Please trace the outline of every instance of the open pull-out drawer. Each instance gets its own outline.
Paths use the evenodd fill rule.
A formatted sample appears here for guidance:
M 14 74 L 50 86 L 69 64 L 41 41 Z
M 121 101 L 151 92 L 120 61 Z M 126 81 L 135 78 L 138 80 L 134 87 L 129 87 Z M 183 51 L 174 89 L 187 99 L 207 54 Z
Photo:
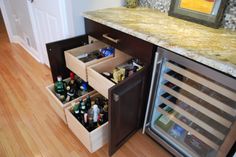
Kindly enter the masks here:
M 93 43 L 69 50 L 65 51 L 65 56 L 66 64 L 67 68 L 68 68 L 83 79 L 85 81 L 87 81 L 87 67 L 97 63 L 99 63 L 112 57 L 114 56 L 112 55 L 109 56 L 96 59 L 86 62 L 84 62 L 79 59 L 79 57 L 84 55 L 85 54 L 87 55 L 93 53 L 98 50 L 103 48 L 108 47 L 108 45 L 102 42 L 98 41 L 94 41 Z
M 46 88 L 48 92 L 48 97 L 50 104 L 53 109 L 62 120 L 66 123 L 67 123 L 67 122 L 64 109 L 69 106 L 70 106 L 71 102 L 78 101 L 78 99 L 82 97 L 86 97 L 89 94 L 90 95 L 95 93 L 97 91 L 92 91 L 86 94 L 71 101 L 66 103 L 63 103 L 58 99 L 54 90 L 54 84 L 52 84 L 46 87 Z M 63 80 L 66 82 L 70 81 L 69 80 L 69 77 L 68 79 Z
M 132 57 L 118 50 L 116 50 L 116 54 L 115 57 L 105 61 L 99 63 L 92 66 L 88 67 L 88 82 L 90 86 L 91 86 L 101 94 L 105 97 L 108 98 L 108 89 L 115 85 L 115 83 L 109 80 L 105 77 L 100 74 L 103 72 L 113 72 L 111 71 L 117 67 L 117 66 L 125 63 L 132 58 Z
M 70 106 L 65 109 L 65 110 L 68 126 L 70 129 L 86 148 L 92 153 L 99 149 L 100 148 L 108 142 L 108 122 L 107 122 L 95 129 L 90 132 L 78 121 L 72 113 L 72 106 Z M 93 93 L 91 96 L 91 100 L 94 100 L 96 97 L 101 96 L 99 93 Z
M 155 46 L 142 40 L 121 32 L 117 31 L 98 23 L 94 25 L 91 22 L 86 25 L 87 34 L 80 36 L 55 42 L 47 44 L 47 47 L 51 70 L 54 82 L 55 82 L 58 75 L 62 75 L 64 79 L 68 77 L 71 70 L 81 77 L 84 81 L 88 81 L 90 85 L 97 90 L 101 94 L 107 98 L 109 97 L 109 125 L 108 122 L 92 132 L 88 132 L 73 116 L 71 112 L 67 117 L 68 124 L 71 129 L 86 147 L 93 152 L 106 143 L 104 139 L 108 138 L 109 154 L 110 156 L 117 150 L 140 128 L 144 114 L 144 109 L 145 109 L 149 78 L 148 75 L 149 75 L 152 55 Z M 63 52 L 77 48 L 77 50 L 86 45 L 90 48 L 89 43 L 97 44 L 96 40 L 90 41 L 90 35 L 106 43 L 107 44 L 119 49 L 115 51 L 115 56 L 102 60 L 98 60 L 92 64 L 85 65 L 77 64 L 78 65 L 73 64 L 69 66 L 65 59 L 68 55 Z M 111 72 L 116 67 L 131 59 L 131 56 L 139 59 L 146 63 L 145 67 L 119 83 L 116 84 L 102 76 L 99 72 Z M 108 38 L 103 35 L 110 37 L 118 37 L 120 39 L 118 43 L 114 43 Z M 77 54 L 73 52 L 72 58 L 76 56 Z M 107 132 L 102 130 L 109 130 L 109 136 Z M 120 50 L 124 51 L 126 54 L 119 51 Z M 95 144 L 99 146 L 92 146 Z M 88 51 L 91 52 L 92 48 Z

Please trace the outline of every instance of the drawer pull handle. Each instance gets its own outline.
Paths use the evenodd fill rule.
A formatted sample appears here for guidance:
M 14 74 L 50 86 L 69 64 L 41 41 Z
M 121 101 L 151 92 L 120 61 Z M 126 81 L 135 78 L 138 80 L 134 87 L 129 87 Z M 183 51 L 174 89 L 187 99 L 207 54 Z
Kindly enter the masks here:
M 118 43 L 119 41 L 119 39 L 114 39 L 108 36 L 108 34 L 103 34 L 102 36 L 107 39 L 115 43 Z
M 113 100 L 116 102 L 118 102 L 120 98 L 119 95 L 115 94 L 113 94 Z

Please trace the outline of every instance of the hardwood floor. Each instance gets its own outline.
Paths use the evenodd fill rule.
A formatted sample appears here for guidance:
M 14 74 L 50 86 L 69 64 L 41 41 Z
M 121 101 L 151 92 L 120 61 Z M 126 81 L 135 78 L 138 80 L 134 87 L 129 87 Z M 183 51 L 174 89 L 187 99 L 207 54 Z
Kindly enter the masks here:
M 26 52 L 18 45 L 9 43 L 4 25 L 0 19 L 0 101 L 0 157 L 81 157 L 103 157 L 107 156 L 108 145 L 105 146 L 95 153 L 90 154 L 75 136 L 71 133 L 69 129 L 50 107 L 47 97 L 45 87 L 52 82 L 49 68 L 37 62 Z M 170 154 L 148 137 L 138 132 L 113 156 L 116 157 L 157 157 L 155 156 L 166 157 L 171 156 Z

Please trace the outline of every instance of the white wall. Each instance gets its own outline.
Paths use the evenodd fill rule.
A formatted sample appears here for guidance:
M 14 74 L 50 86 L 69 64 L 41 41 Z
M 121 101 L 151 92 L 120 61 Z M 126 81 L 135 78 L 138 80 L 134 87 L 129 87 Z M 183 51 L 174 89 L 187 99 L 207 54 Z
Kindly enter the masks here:
M 71 15 L 70 20 L 72 20 L 71 24 L 70 29 L 73 29 L 74 31 L 73 33 L 76 35 L 80 35 L 85 33 L 84 22 L 84 20 L 82 16 L 81 16 L 83 12 L 88 11 L 100 9 L 115 7 L 124 5 L 124 0 L 71 0 L 71 6 L 69 6 L 69 9 L 73 10 L 72 11 Z
M 8 18 L 10 22 L 13 35 L 14 36 L 20 37 L 25 43 L 26 45 L 27 43 L 26 39 L 27 37 L 30 44 L 30 47 L 36 49 L 36 44 L 34 38 L 33 31 L 31 23 L 27 6 L 27 1 L 25 0 L 4 0 L 5 5 L 7 13 Z
M 2 2 L 4 2 L 7 14 L 11 28 L 12 32 L 13 40 L 13 42 L 15 38 L 15 41 L 19 43 L 34 57 L 38 60 L 40 59 L 34 54 L 37 54 L 42 51 L 36 49 L 38 48 L 37 47 L 30 18 L 30 16 L 28 8 L 27 0 L 0 0 Z M 84 20 L 82 16 L 82 13 L 86 11 L 101 9 L 105 8 L 121 6 L 122 5 L 124 0 L 65 0 L 64 3 L 65 11 L 67 15 L 62 19 L 68 24 L 66 28 L 68 27 L 68 32 L 66 32 L 66 34 L 65 38 L 68 37 L 84 34 L 85 32 L 84 24 Z M 27 41 L 29 41 L 30 45 L 28 45 Z M 48 5 L 52 6 L 49 2 Z

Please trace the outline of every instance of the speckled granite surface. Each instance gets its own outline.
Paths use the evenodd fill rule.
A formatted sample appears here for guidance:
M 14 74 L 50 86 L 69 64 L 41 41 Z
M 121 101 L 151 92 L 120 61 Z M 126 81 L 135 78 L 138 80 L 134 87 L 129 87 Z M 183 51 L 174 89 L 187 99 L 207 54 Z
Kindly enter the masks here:
M 222 26 L 227 29 L 231 29 L 232 31 L 236 31 L 236 0 L 228 0 L 226 9 L 225 10 L 222 22 Z M 172 0 L 139 0 L 139 5 L 142 7 L 146 7 L 160 10 L 161 12 L 165 12 L 167 13 L 170 7 L 171 1 Z
M 125 8 L 119 7 L 121 8 L 113 8 L 88 12 L 84 13 L 84 17 L 108 26 L 121 31 L 157 45 L 165 48 L 192 59 L 219 70 L 235 77 L 236 77 L 236 33 L 228 30 L 222 29 L 216 29 L 210 28 L 197 24 L 175 18 L 167 16 L 167 15 L 156 10 L 149 9 L 145 8 L 139 8 L 131 9 Z

